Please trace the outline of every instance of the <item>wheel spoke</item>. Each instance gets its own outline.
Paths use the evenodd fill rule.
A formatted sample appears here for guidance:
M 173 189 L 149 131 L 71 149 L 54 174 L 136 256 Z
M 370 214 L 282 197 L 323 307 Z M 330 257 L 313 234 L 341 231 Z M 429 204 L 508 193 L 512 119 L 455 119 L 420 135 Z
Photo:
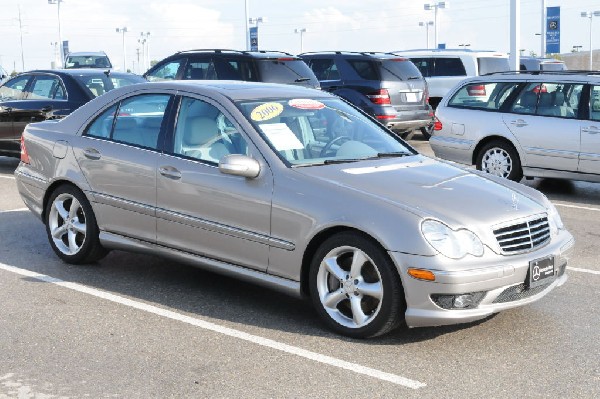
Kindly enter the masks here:
M 358 292 L 363 295 L 375 298 L 381 301 L 383 294 L 383 287 L 381 282 L 369 283 L 362 282 L 357 285 Z
M 354 323 L 359 327 L 363 325 L 366 321 L 368 317 L 363 311 L 361 305 L 361 298 L 358 296 L 352 296 L 350 299 L 352 314 Z
M 51 234 L 54 239 L 59 239 L 64 235 L 67 230 L 66 225 L 64 224 L 60 226 L 59 226 L 52 230 Z
M 332 274 L 339 280 L 344 279 L 347 273 L 342 269 L 340 267 L 337 262 L 337 258 L 331 257 L 326 259 L 325 258 L 324 262 L 326 269 Z
M 339 289 L 333 292 L 326 294 L 324 298 L 323 303 L 324 306 L 333 310 L 336 310 L 339 303 L 346 298 L 344 291 L 342 288 Z
M 77 222 L 73 222 L 72 225 L 73 229 L 77 232 L 83 234 L 87 233 L 86 232 L 86 225 L 85 223 Z
M 60 217 L 64 220 L 66 220 L 69 216 L 69 211 L 67 210 L 66 209 L 64 205 L 64 201 L 55 201 L 54 206 Z
M 81 207 L 80 203 L 78 202 L 76 198 L 73 197 L 72 199 L 71 206 L 69 212 L 69 217 L 71 218 L 75 218 L 77 215 L 77 213 Z
M 70 253 L 73 254 L 77 252 L 79 248 L 79 247 L 76 241 L 76 237 L 77 235 L 75 231 L 69 230 L 68 233 L 68 241 L 69 245 L 68 245 Z
M 350 274 L 351 278 L 356 278 L 361 277 L 361 273 L 363 265 L 368 261 L 366 255 L 360 250 L 354 250 L 353 253 L 352 263 L 350 269 Z

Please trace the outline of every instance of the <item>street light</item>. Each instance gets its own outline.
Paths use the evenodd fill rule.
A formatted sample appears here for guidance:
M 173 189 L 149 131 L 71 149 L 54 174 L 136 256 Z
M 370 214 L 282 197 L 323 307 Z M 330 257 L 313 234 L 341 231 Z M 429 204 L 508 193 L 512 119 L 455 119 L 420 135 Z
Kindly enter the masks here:
M 426 22 L 418 22 L 419 26 L 423 27 L 424 26 L 426 30 L 426 48 L 429 49 L 429 26 L 435 25 L 433 21 L 428 21 Z
M 150 32 L 141 32 L 140 35 L 140 39 L 138 39 L 138 44 L 139 42 L 142 46 L 142 56 L 143 68 L 147 70 L 148 69 L 150 68 L 150 63 L 149 44 L 149 40 Z
M 267 21 L 267 17 L 255 17 L 257 18 L 250 17 L 248 20 L 249 24 L 254 24 L 256 29 L 256 51 L 258 51 L 258 29 L 259 23 L 266 23 Z M 254 50 L 253 49 L 252 37 L 250 37 L 250 42 L 251 40 L 250 46 L 250 50 Z
M 433 9 L 434 11 L 434 48 L 438 49 L 438 21 L 437 19 L 438 9 L 444 9 L 449 8 L 449 2 L 445 1 L 439 1 L 441 2 L 436 2 L 431 4 L 427 3 L 428 4 L 424 4 L 424 10 L 428 11 Z
M 588 11 L 586 12 L 581 12 L 581 17 L 589 18 L 590 22 L 590 51 L 589 49 L 590 54 L 589 71 L 593 70 L 593 57 L 592 36 L 592 21 L 594 16 L 599 17 L 600 15 L 600 11 Z
M 128 28 L 127 27 L 124 27 L 120 28 L 116 28 L 116 32 L 118 33 L 122 33 L 122 37 L 123 57 L 123 72 L 127 72 L 126 63 L 126 54 L 125 37 L 125 33 L 128 32 Z
M 294 31 L 297 35 L 299 32 L 300 36 L 300 53 L 304 52 L 303 51 L 303 34 L 307 32 L 307 29 L 305 28 L 296 28 Z
M 61 68 L 64 61 L 65 54 L 63 54 L 62 38 L 61 33 L 60 4 L 64 1 L 62 0 L 48 0 L 48 4 L 55 4 L 57 5 L 58 15 L 58 32 L 59 54 L 60 58 L 58 61 L 58 67 Z

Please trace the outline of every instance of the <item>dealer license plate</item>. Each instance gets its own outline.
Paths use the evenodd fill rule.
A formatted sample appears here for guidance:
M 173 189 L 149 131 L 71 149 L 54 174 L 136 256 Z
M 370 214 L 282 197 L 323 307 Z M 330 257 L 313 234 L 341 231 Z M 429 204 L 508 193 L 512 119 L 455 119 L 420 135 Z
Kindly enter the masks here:
M 529 288 L 534 287 L 548 283 L 552 279 L 554 278 L 555 273 L 554 260 L 553 256 L 537 259 L 529 262 Z

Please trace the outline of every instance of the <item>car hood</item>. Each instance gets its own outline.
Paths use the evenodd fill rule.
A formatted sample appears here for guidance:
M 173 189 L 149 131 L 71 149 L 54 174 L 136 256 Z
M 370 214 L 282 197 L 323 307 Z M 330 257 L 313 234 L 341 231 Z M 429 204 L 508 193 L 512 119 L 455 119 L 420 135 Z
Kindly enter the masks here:
M 512 188 L 499 182 L 462 168 L 419 155 L 400 158 L 367 161 L 300 168 L 295 168 L 299 173 L 325 181 L 330 184 L 393 204 L 398 207 L 424 218 L 429 217 L 436 218 L 455 228 L 463 227 L 473 229 L 479 226 L 488 231 L 490 226 L 516 219 L 542 213 L 546 211 L 540 200 L 543 196 L 536 198 L 527 191 L 535 192 L 524 185 L 522 190 L 516 185 Z

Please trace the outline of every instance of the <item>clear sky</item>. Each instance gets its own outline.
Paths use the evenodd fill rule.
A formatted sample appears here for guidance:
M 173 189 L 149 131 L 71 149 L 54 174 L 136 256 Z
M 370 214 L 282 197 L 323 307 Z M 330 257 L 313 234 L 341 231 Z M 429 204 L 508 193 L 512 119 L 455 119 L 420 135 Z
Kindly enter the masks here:
M 127 26 L 129 30 L 125 35 L 127 68 L 140 72 L 136 51 L 141 32 L 150 32 L 149 51 L 151 60 L 159 60 L 177 51 L 198 48 L 216 48 L 245 49 L 245 0 L 63 0 L 60 8 L 62 39 L 69 41 L 71 51 L 105 51 L 117 67 L 123 66 L 122 34 L 116 32 L 117 27 Z M 434 20 L 434 11 L 424 11 L 423 4 L 436 1 L 392 0 L 298 0 L 294 1 L 248 0 L 250 17 L 267 17 L 267 22 L 259 25 L 259 49 L 281 50 L 296 54 L 300 52 L 300 35 L 293 32 L 295 28 L 307 28 L 303 41 L 303 51 L 334 50 L 387 51 L 426 47 L 426 30 L 417 22 Z M 58 6 L 48 4 L 48 0 L 0 0 L 0 64 L 8 71 L 21 71 L 21 31 L 22 35 L 25 70 L 49 67 L 54 57 L 53 43 L 58 41 Z M 449 8 L 438 10 L 438 41 L 456 49 L 459 44 L 470 44 L 470 49 L 486 49 L 507 52 L 509 48 L 509 0 L 449 0 Z M 584 52 L 589 50 L 589 20 L 580 16 L 581 11 L 600 10 L 600 0 L 546 0 L 547 6 L 561 6 L 561 52 L 569 52 L 575 44 L 581 46 Z M 521 0 L 521 47 L 527 55 L 531 50 L 540 53 L 540 36 L 534 35 L 541 31 L 541 0 Z M 595 48 L 600 48 L 600 16 L 593 19 Z M 433 46 L 434 28 L 429 29 L 430 46 Z M 19 22 L 19 6 L 21 14 L 21 30 Z

